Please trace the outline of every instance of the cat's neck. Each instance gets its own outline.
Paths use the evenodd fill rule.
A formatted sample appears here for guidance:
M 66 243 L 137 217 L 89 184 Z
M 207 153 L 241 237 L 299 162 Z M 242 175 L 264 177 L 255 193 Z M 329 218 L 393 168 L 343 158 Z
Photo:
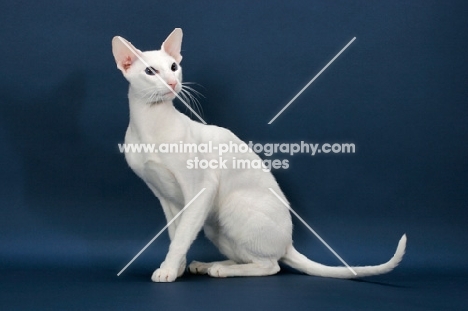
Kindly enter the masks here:
M 158 102 L 152 103 L 146 102 L 134 94 L 134 93 L 131 87 L 128 94 L 129 100 L 130 119 L 129 126 L 143 141 L 150 141 L 159 140 L 159 137 L 166 137 L 173 129 L 175 125 L 179 123 L 180 116 L 180 112 L 178 112 L 171 101 Z

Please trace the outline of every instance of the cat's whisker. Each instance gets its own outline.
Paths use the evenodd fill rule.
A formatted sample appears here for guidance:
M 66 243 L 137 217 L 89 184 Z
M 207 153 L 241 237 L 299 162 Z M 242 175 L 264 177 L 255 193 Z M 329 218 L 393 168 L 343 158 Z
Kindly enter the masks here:
M 139 92 L 138 93 L 139 96 L 144 99 L 149 98 L 151 99 L 152 95 L 153 97 L 155 93 L 158 92 L 158 91 L 154 89 L 154 87 L 150 88 L 148 88 Z
M 199 113 L 203 115 L 204 113 L 203 108 L 199 101 L 194 95 L 189 93 L 188 91 L 187 93 L 188 95 L 191 99 L 194 105 L 198 111 Z
M 186 82 L 182 83 L 182 88 L 188 90 L 189 90 L 198 96 L 205 97 L 202 93 L 195 89 L 191 87 L 187 86 L 187 84 L 194 84 L 199 85 L 199 84 L 192 82 Z
M 190 102 L 190 100 L 187 95 L 182 91 L 184 90 L 181 90 L 181 92 L 179 94 L 182 98 L 188 105 L 192 106 Z M 187 106 L 185 109 L 186 114 L 188 110 L 189 110 Z
M 140 89 L 137 93 L 137 95 L 144 95 L 153 92 L 155 90 L 155 86 L 151 86 L 146 88 Z
M 198 114 L 203 115 L 203 110 L 201 107 L 201 105 L 197 98 L 192 94 L 190 92 L 187 88 L 187 87 L 183 85 L 180 94 L 183 94 L 187 100 L 186 100 L 193 109 L 196 109 Z
M 150 101 L 151 103 L 155 102 L 157 103 L 162 101 L 162 99 L 163 99 L 161 94 L 159 93 L 161 92 L 156 91 L 152 96 Z
M 189 90 L 194 93 L 198 95 L 196 96 L 200 96 L 205 97 L 202 93 L 195 89 L 189 86 L 185 85 L 183 85 L 183 87 L 184 89 Z
M 183 83 L 182 84 L 182 91 L 188 95 L 191 99 L 196 107 L 197 107 L 198 111 L 202 113 L 203 115 L 203 110 L 201 105 L 197 97 L 204 97 L 205 99 L 205 96 L 197 90 L 189 86 L 188 85 L 188 84 L 192 85 L 194 84 L 199 85 L 199 84 L 192 82 L 185 82 Z
M 190 107 L 194 108 L 192 103 L 192 99 L 188 96 L 187 92 L 183 89 L 181 89 L 180 93 L 179 93 L 184 100 Z M 188 109 L 188 107 L 187 106 L 186 109 L 186 113 Z M 193 113 L 191 112 L 190 112 L 191 114 Z

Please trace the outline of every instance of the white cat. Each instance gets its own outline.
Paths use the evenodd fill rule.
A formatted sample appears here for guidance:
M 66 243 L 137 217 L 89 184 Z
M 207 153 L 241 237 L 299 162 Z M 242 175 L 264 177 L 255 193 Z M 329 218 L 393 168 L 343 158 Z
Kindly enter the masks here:
M 172 282 L 185 271 L 187 251 L 202 228 L 205 234 L 229 260 L 210 263 L 192 262 L 189 266 L 189 272 L 219 277 L 248 276 L 263 276 L 275 274 L 280 270 L 278 262 L 282 262 L 306 274 L 325 277 L 346 278 L 364 277 L 388 272 L 398 265 L 404 255 L 406 244 L 406 235 L 401 238 L 395 254 L 387 263 L 376 266 L 354 267 L 355 275 L 346 267 L 330 267 L 311 261 L 297 251 L 292 244 L 292 223 L 289 211 L 268 188 L 272 188 L 285 202 L 285 197 L 271 173 L 261 169 L 234 169 L 230 167 L 213 169 L 188 169 L 186 160 L 195 159 L 218 160 L 218 153 L 191 152 L 187 153 L 126 153 L 125 157 L 130 167 L 148 186 L 159 199 L 168 222 L 203 188 L 207 188 L 168 229 L 171 243 L 165 260 L 152 276 L 153 282 Z M 178 94 L 182 89 L 181 49 L 182 29 L 176 28 L 164 42 L 160 50 L 141 52 L 121 37 L 114 37 L 112 43 L 113 53 L 118 67 L 130 84 L 129 93 L 130 120 L 125 139 L 125 144 L 155 144 L 179 143 L 200 144 L 210 142 L 214 145 L 231 142 L 239 145 L 244 143 L 227 129 L 194 121 L 174 108 L 172 101 L 176 96 L 169 88 Z M 260 158 L 254 153 L 240 153 L 235 151 L 224 155 L 225 159 L 239 158 L 257 162 Z

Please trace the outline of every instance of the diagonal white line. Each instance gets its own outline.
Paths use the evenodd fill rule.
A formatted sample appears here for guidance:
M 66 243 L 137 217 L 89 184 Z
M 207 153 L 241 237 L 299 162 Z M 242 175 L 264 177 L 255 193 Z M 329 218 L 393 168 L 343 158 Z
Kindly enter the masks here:
M 184 104 L 185 104 L 188 109 L 204 124 L 206 125 L 207 124 L 202 117 L 193 110 L 191 106 L 184 101 L 170 86 L 162 79 L 158 73 L 154 71 L 148 63 L 129 45 L 123 40 L 119 36 L 119 39 L 142 63 L 153 72 L 154 75 L 158 77 L 163 84 Z
M 336 54 L 334 58 L 326 64 L 326 66 L 316 75 L 312 79 L 307 85 L 300 90 L 298 94 L 297 94 L 279 111 L 268 123 L 268 124 L 272 124 L 290 105 L 312 84 L 332 63 L 351 45 L 356 38 L 355 36 L 338 54 Z
M 305 226 L 323 243 L 340 261 L 355 275 L 357 275 L 357 273 L 339 256 L 320 236 L 320 235 L 313 230 L 286 202 L 271 188 L 268 189 L 288 208 Z
M 137 259 L 161 234 L 179 217 L 201 194 L 203 192 L 207 189 L 206 188 L 202 188 L 202 189 L 192 200 L 188 202 L 182 210 L 173 217 L 173 219 L 167 223 L 167 225 L 160 230 L 153 239 L 148 242 L 133 258 L 117 275 L 118 276 L 119 276 Z

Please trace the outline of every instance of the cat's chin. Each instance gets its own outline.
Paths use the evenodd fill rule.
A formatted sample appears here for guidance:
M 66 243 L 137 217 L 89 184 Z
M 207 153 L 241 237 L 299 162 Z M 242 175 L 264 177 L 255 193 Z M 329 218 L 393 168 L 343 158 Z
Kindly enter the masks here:
M 163 99 L 165 101 L 171 101 L 175 99 L 176 97 L 176 95 L 174 93 L 170 92 L 171 93 L 164 94 Z
M 161 104 L 161 103 L 173 101 L 176 97 L 176 95 L 175 94 L 171 92 L 171 93 L 164 94 L 160 100 L 154 101 L 150 101 L 147 103 L 154 104 Z

